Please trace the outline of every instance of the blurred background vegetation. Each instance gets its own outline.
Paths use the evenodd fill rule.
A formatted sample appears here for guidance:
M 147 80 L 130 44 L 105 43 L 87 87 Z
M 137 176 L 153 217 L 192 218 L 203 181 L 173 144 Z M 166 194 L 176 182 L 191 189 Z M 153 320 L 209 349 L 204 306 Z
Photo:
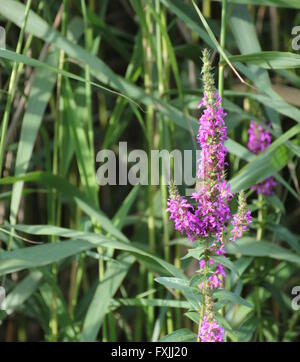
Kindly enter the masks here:
M 235 341 L 299 341 L 300 331 L 299 313 L 291 308 L 291 289 L 300 283 L 299 169 L 300 113 L 300 55 L 292 47 L 292 28 L 300 24 L 300 2 L 295 0 L 259 0 L 196 1 L 208 25 L 204 27 L 190 0 L 30 0 L 24 1 L 0 0 L 0 25 L 6 29 L 6 49 L 0 49 L 0 101 L 1 123 L 0 158 L 1 183 L 0 206 L 0 277 L 7 294 L 5 310 L 1 311 L 0 339 L 5 341 L 50 340 L 70 341 L 81 340 L 123 341 L 194 340 L 196 312 L 183 297 L 182 288 L 166 283 L 167 289 L 153 280 L 160 275 L 182 278 L 182 270 L 190 279 L 199 267 L 193 258 L 182 259 L 190 245 L 175 233 L 165 211 L 168 191 L 166 186 L 116 185 L 99 187 L 96 178 L 97 169 L 96 154 L 102 149 L 110 149 L 118 153 L 118 142 L 128 141 L 128 150 L 143 149 L 149 153 L 151 149 L 194 149 L 200 111 L 195 108 L 202 97 L 201 56 L 204 47 L 211 48 L 217 83 L 219 74 L 224 72 L 224 107 L 227 113 L 229 163 L 228 174 L 234 192 L 240 191 L 271 175 L 278 180 L 277 194 L 259 201 L 251 191 L 248 198 L 254 217 L 250 238 L 245 240 L 238 254 L 231 248 L 229 254 L 240 275 L 230 270 L 225 287 L 233 293 L 220 295 L 220 317 L 229 332 L 227 339 Z M 247 150 L 248 128 L 250 119 L 271 122 L 274 144 L 261 156 L 254 156 Z M 242 83 L 225 61 L 220 61 L 218 49 L 209 28 L 224 48 L 229 59 L 250 87 Z M 256 211 L 261 209 L 263 217 L 258 223 Z M 183 328 L 184 332 L 167 337 L 170 333 Z M 262 240 L 257 237 L 259 228 L 263 229 Z

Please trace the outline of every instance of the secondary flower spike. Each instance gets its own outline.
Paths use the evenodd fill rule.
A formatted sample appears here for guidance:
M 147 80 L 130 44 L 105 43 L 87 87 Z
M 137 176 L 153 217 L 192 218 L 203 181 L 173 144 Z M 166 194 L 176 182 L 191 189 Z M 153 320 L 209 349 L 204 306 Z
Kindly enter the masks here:
M 236 239 L 242 237 L 243 233 L 248 229 L 248 225 L 250 224 L 252 220 L 251 213 L 248 209 L 247 206 L 245 195 L 243 191 L 241 191 L 239 195 L 239 199 L 238 203 L 239 205 L 237 214 L 233 215 L 233 220 L 232 222 L 233 228 L 231 231 L 232 236 L 231 241 L 236 241 Z
M 255 154 L 258 154 L 264 151 L 270 144 L 272 140 L 271 134 L 268 129 L 269 127 L 265 129 L 259 124 L 252 120 L 248 131 L 249 136 L 248 145 L 248 149 Z M 273 177 L 268 177 L 268 178 L 259 183 L 252 186 L 251 189 L 255 190 L 258 194 L 271 195 L 273 194 L 276 183 Z

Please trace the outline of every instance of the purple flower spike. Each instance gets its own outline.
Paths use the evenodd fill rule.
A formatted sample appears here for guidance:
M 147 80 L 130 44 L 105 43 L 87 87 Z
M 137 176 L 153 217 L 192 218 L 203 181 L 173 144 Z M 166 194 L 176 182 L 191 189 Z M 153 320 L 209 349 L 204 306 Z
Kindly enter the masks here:
M 186 236 L 190 241 L 205 241 L 205 247 L 203 252 L 204 258 L 200 260 L 200 272 L 204 277 L 204 281 L 200 283 L 199 287 L 202 291 L 204 304 L 204 310 L 199 331 L 198 340 L 202 342 L 224 342 L 225 329 L 216 322 L 213 304 L 212 290 L 224 287 L 226 274 L 223 264 L 219 263 L 217 256 L 225 256 L 225 241 L 235 241 L 247 229 L 251 219 L 250 211 L 247 211 L 245 197 L 240 195 L 238 213 L 232 217 L 229 204 L 233 196 L 230 186 L 225 177 L 225 173 L 227 149 L 224 144 L 227 138 L 226 127 L 224 119 L 226 115 L 222 106 L 222 99 L 215 90 L 209 57 L 209 53 L 206 49 L 203 53 L 203 66 L 202 70 L 204 87 L 203 98 L 197 108 L 205 107 L 199 120 L 199 129 L 197 138 L 201 151 L 197 173 L 196 189 L 192 196 L 190 201 L 179 195 L 177 188 L 171 183 L 170 188 L 170 196 L 167 209 L 170 213 L 170 218 L 174 221 L 175 229 Z M 231 232 L 231 236 L 228 236 L 227 227 L 231 220 L 234 227 Z M 251 142 L 253 149 L 258 150 L 257 140 L 252 137 Z M 264 134 L 264 144 L 269 142 L 268 134 Z M 263 146 L 259 142 L 259 151 Z
M 259 124 L 252 120 L 248 131 L 249 136 L 248 145 L 249 150 L 254 154 L 258 154 L 264 151 L 270 144 L 272 140 L 271 135 L 269 131 L 269 126 L 265 129 Z M 252 186 L 251 189 L 256 191 L 259 194 L 263 194 L 268 196 L 273 194 L 276 183 L 273 177 L 270 177 L 257 184 Z

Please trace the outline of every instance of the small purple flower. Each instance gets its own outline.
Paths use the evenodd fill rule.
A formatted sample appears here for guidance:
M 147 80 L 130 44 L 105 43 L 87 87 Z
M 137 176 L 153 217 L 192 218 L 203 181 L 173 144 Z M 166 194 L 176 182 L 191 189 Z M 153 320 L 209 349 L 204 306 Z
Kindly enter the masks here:
M 232 226 L 233 224 L 233 229 L 231 230 L 231 234 L 233 235 L 231 239 L 232 241 L 236 241 L 237 238 L 241 238 L 243 234 L 243 232 L 247 230 L 248 228 L 248 226 L 251 222 L 251 213 L 252 212 L 248 211 L 243 215 L 235 214 L 233 217 Z
M 258 154 L 264 151 L 270 144 L 272 140 L 271 135 L 269 131 L 269 126 L 265 129 L 259 124 L 252 120 L 248 131 L 249 136 L 248 145 L 249 150 L 254 154 Z M 257 184 L 252 186 L 251 189 L 256 191 L 259 194 L 263 194 L 268 196 L 273 194 L 273 190 L 276 185 L 276 183 L 273 177 L 270 177 Z
M 224 337 L 225 329 L 219 325 L 215 319 L 212 319 L 210 322 L 207 314 L 205 314 L 203 319 L 202 320 L 200 329 L 198 335 L 200 342 L 224 342 Z
M 202 184 L 199 188 L 197 192 L 193 193 L 192 198 L 197 202 L 197 206 L 195 208 L 195 214 L 199 220 L 200 236 L 206 237 L 210 235 L 219 235 L 225 227 L 225 224 L 230 220 L 231 216 L 230 209 L 228 204 L 232 197 L 228 183 L 224 180 L 220 180 L 213 184 L 208 185 Z
M 262 152 L 270 145 L 272 138 L 270 133 L 269 132 L 268 128 L 264 130 L 262 126 L 262 125 L 259 124 L 252 120 L 250 123 L 250 126 L 248 132 L 249 136 L 248 145 L 249 150 L 255 154 L 258 154 Z
M 173 219 L 175 228 L 177 230 L 182 234 L 186 234 L 190 241 L 195 241 L 196 236 L 199 232 L 196 218 L 192 211 L 193 211 L 193 207 L 189 204 L 185 198 L 177 194 L 171 196 L 168 201 L 168 207 L 166 211 L 170 211 L 170 219 Z
M 267 196 L 269 196 L 273 194 L 274 192 L 274 188 L 275 188 L 277 184 L 273 177 L 268 177 L 268 178 L 259 183 L 252 186 L 251 189 L 256 191 L 259 194 L 263 194 Z
M 209 271 L 211 275 L 207 278 L 207 285 L 210 290 L 216 289 L 223 288 L 226 276 L 226 272 L 224 266 L 221 264 L 217 264 L 213 259 L 209 259 L 208 263 L 209 267 Z M 199 264 L 200 266 L 200 270 L 203 274 L 205 266 L 205 261 L 202 259 Z M 199 283 L 199 288 L 202 289 L 204 288 L 204 282 Z

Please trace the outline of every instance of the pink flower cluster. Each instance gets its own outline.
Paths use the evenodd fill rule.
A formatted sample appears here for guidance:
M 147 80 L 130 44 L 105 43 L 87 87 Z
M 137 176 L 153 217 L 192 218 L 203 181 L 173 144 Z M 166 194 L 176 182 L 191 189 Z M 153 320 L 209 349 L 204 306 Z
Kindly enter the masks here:
M 242 237 L 243 232 L 247 230 L 248 229 L 248 225 L 250 224 L 252 219 L 251 217 L 251 213 L 252 212 L 248 211 L 240 214 L 238 213 L 234 215 L 233 214 L 233 218 L 232 223 L 233 227 L 231 231 L 232 236 L 231 241 L 236 241 L 236 239 Z
M 248 130 L 249 138 L 248 142 L 248 146 L 249 150 L 255 154 L 258 154 L 264 151 L 270 144 L 272 139 L 268 129 L 263 129 L 262 125 L 257 123 L 253 120 L 250 122 L 250 126 Z
M 221 99 L 216 92 L 214 102 L 208 102 L 205 91 L 204 96 L 198 107 L 204 106 L 205 108 L 200 118 L 199 131 L 197 136 L 197 140 L 200 145 L 201 151 L 197 174 L 198 183 L 197 186 L 197 191 L 192 194 L 191 200 L 194 201 L 195 207 L 183 197 L 179 195 L 177 190 L 173 184 L 170 188 L 170 196 L 167 209 L 170 213 L 170 218 L 174 221 L 175 229 L 187 237 L 192 242 L 198 239 L 209 238 L 210 242 L 209 249 L 209 253 L 217 255 L 225 255 L 225 248 L 223 238 L 227 223 L 233 218 L 233 238 L 229 240 L 236 240 L 236 238 L 241 236 L 243 231 L 247 230 L 247 225 L 251 220 L 250 213 L 246 210 L 238 215 L 232 216 L 230 211 L 229 204 L 233 196 L 230 190 L 230 186 L 224 176 L 224 169 L 226 165 L 226 158 L 227 150 L 224 145 L 224 143 L 227 137 L 224 119 L 226 115 L 221 104 Z M 209 263 L 211 274 L 208 279 L 209 287 L 211 289 L 223 287 L 226 275 L 225 270 L 222 264 L 217 264 L 212 258 Z M 200 270 L 204 272 L 204 259 L 200 263 Z
M 255 154 L 258 154 L 262 152 L 271 144 L 272 138 L 268 128 L 269 126 L 265 129 L 259 124 L 254 121 L 250 121 L 250 126 L 248 132 L 249 136 L 248 145 L 249 150 Z M 273 177 L 269 177 L 258 184 L 253 185 L 251 189 L 256 191 L 258 194 L 271 195 L 273 194 L 273 190 L 276 185 L 276 183 Z
M 201 104 L 207 106 L 200 119 L 200 123 L 199 132 L 197 138 L 201 148 L 201 155 L 197 174 L 199 183 L 197 192 L 193 192 L 192 199 L 197 203 L 194 208 L 185 198 L 175 195 L 169 199 L 167 211 L 171 212 L 170 219 L 174 219 L 175 229 L 186 235 L 192 241 L 198 238 L 216 235 L 220 238 L 222 232 L 225 224 L 230 220 L 231 216 L 228 204 L 232 197 L 229 185 L 224 178 L 224 171 L 225 159 L 227 151 L 223 144 L 226 139 L 226 127 L 223 119 L 225 114 L 221 105 L 221 100 L 219 96 L 213 105 L 207 105 L 206 100 L 205 94 Z
M 208 278 L 207 281 L 207 285 L 210 290 L 216 289 L 225 287 L 224 286 L 224 281 L 226 277 L 226 272 L 224 266 L 221 264 L 217 264 L 215 260 L 211 259 L 209 259 L 208 264 L 212 273 Z M 205 260 L 201 259 L 199 265 L 200 263 L 200 270 L 204 272 L 205 264 Z M 204 285 L 203 282 L 199 285 L 200 289 L 203 289 Z M 211 270 L 214 269 L 213 271 Z
M 207 315 L 205 315 L 201 323 L 201 328 L 200 328 L 198 336 L 201 342 L 224 342 L 224 337 L 225 329 L 218 324 L 214 318 L 211 322 L 209 319 Z
M 216 93 L 216 101 L 212 104 L 208 104 L 206 94 L 204 91 L 204 97 L 198 107 L 204 106 L 205 108 L 201 116 L 197 140 L 200 145 L 201 153 L 197 175 L 199 184 L 197 192 L 193 193 L 192 198 L 196 201 L 197 205 L 195 213 L 201 222 L 201 236 L 207 237 L 211 234 L 218 235 L 222 233 L 225 223 L 229 221 L 231 216 L 228 204 L 232 197 L 229 186 L 224 177 L 224 168 L 226 164 L 225 160 L 227 152 L 224 143 L 227 137 L 224 119 L 226 115 L 221 104 L 221 99 Z
M 201 102 L 199 103 L 198 108 L 205 107 L 205 108 L 200 119 L 200 123 L 197 140 L 200 145 L 201 151 L 200 166 L 198 169 L 198 178 L 201 180 L 213 179 L 219 181 L 223 178 L 223 175 L 227 150 L 224 145 L 227 137 L 224 119 L 226 115 L 221 104 L 222 100 L 217 93 L 214 104 L 208 104 L 207 99 L 206 92 L 204 92 L 204 96 Z
M 171 198 L 168 199 L 168 206 L 167 211 L 171 212 L 169 218 L 174 220 L 175 229 L 181 233 L 186 235 L 190 241 L 194 241 L 199 234 L 199 230 L 197 217 L 193 213 L 194 209 L 192 205 L 188 203 L 188 201 L 183 197 L 177 194 L 175 190 L 173 193 L 171 188 Z

